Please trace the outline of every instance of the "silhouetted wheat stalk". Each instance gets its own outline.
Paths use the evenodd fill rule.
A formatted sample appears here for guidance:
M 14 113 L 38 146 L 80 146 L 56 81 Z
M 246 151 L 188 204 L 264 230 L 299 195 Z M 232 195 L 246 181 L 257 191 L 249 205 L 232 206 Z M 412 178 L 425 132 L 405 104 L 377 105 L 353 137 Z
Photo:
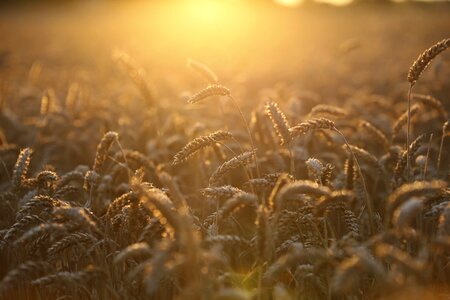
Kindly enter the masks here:
M 410 139 L 410 130 L 411 108 L 411 94 L 413 86 L 414 86 L 422 73 L 427 67 L 435 57 L 445 50 L 450 46 L 450 39 L 448 38 L 435 44 L 420 54 L 418 58 L 414 62 L 410 68 L 408 74 L 407 79 L 410 84 L 408 94 L 408 107 L 407 111 L 408 113 L 407 136 L 406 150 L 409 151 Z M 410 172 L 410 156 L 408 151 L 407 158 L 407 165 L 408 179 Z

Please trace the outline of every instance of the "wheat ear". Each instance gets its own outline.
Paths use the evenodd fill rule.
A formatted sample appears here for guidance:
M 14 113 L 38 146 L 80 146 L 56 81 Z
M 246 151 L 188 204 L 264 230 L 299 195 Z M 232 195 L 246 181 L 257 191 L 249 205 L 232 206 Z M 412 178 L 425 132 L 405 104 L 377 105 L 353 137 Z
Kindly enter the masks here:
M 214 186 L 218 184 L 219 180 L 223 178 L 224 175 L 230 171 L 239 167 L 245 166 L 249 164 L 253 159 L 254 161 L 255 152 L 251 151 L 247 151 L 225 162 L 217 168 L 211 176 L 209 180 L 209 186 Z
M 449 121 L 446 121 L 443 126 L 442 129 L 442 133 L 441 138 L 439 151 L 437 163 L 437 170 L 441 169 L 440 168 L 441 160 L 442 156 L 442 152 L 445 138 L 447 136 L 449 127 L 450 127 L 449 124 L 450 125 Z
M 192 156 L 197 152 L 202 149 L 206 147 L 211 146 L 215 144 L 220 141 L 231 139 L 234 136 L 230 132 L 222 131 L 217 131 L 208 135 L 202 136 L 196 138 L 190 142 L 185 146 L 174 156 L 173 165 L 179 164 L 185 161 Z
M 208 83 L 213 84 L 218 82 L 218 76 L 206 65 L 198 61 L 192 59 L 188 59 L 187 64 L 188 67 L 195 71 L 203 77 Z
M 422 73 L 435 57 L 445 50 L 450 46 L 450 39 L 447 38 L 435 44 L 420 54 L 418 58 L 414 62 L 410 68 L 408 74 L 407 79 L 410 84 L 408 91 L 408 106 L 407 113 L 408 111 L 407 140 L 406 148 L 407 154 L 407 165 L 408 179 L 410 172 L 410 157 L 409 153 L 410 137 L 410 130 L 411 108 L 411 95 L 412 89 Z
M 278 104 L 272 101 L 267 102 L 265 107 L 266 109 L 266 113 L 272 122 L 274 127 L 277 134 L 280 138 L 282 145 L 289 142 L 292 138 L 289 130 L 290 126 L 285 115 L 281 110 L 278 105 Z

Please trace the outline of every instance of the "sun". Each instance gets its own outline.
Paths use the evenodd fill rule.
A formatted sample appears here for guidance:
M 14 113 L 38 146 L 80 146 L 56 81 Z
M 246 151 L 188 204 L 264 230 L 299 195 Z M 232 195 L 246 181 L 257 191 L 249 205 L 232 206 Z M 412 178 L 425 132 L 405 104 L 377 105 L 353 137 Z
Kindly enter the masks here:
M 275 2 L 281 5 L 290 7 L 294 7 L 299 5 L 304 1 L 300 0 L 275 0 Z

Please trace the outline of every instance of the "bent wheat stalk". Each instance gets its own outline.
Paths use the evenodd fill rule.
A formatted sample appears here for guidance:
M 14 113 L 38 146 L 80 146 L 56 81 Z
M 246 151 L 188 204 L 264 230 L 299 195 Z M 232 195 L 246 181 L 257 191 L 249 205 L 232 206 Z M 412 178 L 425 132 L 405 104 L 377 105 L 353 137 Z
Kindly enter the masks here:
M 212 84 L 195 94 L 190 98 L 188 99 L 188 103 L 193 104 L 212 96 L 227 96 L 231 101 L 237 110 L 246 129 L 251 145 L 253 153 L 256 153 L 256 150 L 252 135 L 247 121 L 243 113 L 234 97 L 231 94 L 230 90 L 224 86 L 219 84 Z M 256 155 L 254 155 L 253 158 L 255 163 L 257 176 L 258 177 L 260 176 L 259 167 Z
M 408 113 L 407 132 L 407 143 L 406 147 L 407 155 L 407 164 L 408 180 L 410 175 L 410 157 L 409 153 L 410 137 L 410 128 L 411 106 L 411 95 L 413 87 L 416 83 L 422 73 L 428 66 L 434 58 L 442 52 L 446 50 L 450 45 L 450 38 L 447 38 L 435 44 L 420 54 L 418 58 L 414 62 L 410 68 L 408 74 L 407 79 L 410 84 L 408 91 L 408 100 L 407 109 Z

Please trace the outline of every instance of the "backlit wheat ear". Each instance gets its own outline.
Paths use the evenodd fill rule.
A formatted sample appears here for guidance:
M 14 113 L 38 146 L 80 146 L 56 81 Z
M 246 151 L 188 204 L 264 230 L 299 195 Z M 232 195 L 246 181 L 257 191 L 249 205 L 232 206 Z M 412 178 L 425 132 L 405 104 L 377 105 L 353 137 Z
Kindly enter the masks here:
M 179 164 L 187 160 L 197 152 L 202 149 L 206 147 L 211 146 L 221 141 L 232 139 L 233 137 L 232 133 L 224 131 L 217 131 L 205 136 L 198 137 L 191 141 L 184 147 L 174 156 L 173 165 Z
M 388 215 L 391 216 L 394 210 L 407 200 L 413 197 L 428 197 L 435 196 L 441 194 L 446 187 L 447 187 L 447 183 L 445 181 L 435 180 L 433 181 L 418 181 L 411 183 L 405 184 L 396 189 L 388 198 L 387 207 Z
M 0 243 L 0 245 L 4 245 L 13 240 L 20 234 L 24 232 L 30 225 L 35 225 L 44 222 L 38 215 L 29 215 L 22 218 L 16 222 L 7 230 Z
M 419 56 L 414 62 L 410 68 L 408 74 L 407 79 L 409 83 L 413 86 L 417 81 L 422 73 L 427 67 L 435 57 L 445 50 L 450 46 L 450 38 L 446 38 L 432 46 L 419 55 Z
M 25 281 L 35 278 L 40 275 L 44 274 L 49 270 L 51 270 L 51 266 L 47 262 L 41 261 L 27 261 L 7 273 L 0 283 L 0 296 L 4 296 L 5 293 L 12 288 L 14 288 L 17 284 L 21 284 Z
M 12 179 L 12 187 L 15 189 L 19 189 L 22 185 L 26 178 L 27 173 L 30 162 L 32 151 L 30 148 L 26 148 L 22 150 L 21 150 L 14 168 Z
M 142 186 L 141 191 L 141 200 L 145 206 L 152 212 L 154 216 L 158 218 L 161 224 L 166 227 L 167 232 L 172 236 L 177 233 L 180 229 L 181 223 L 179 216 L 171 200 L 165 193 L 160 190 L 155 188 L 147 189 Z
M 254 160 L 255 152 L 251 151 L 247 151 L 225 162 L 214 171 L 209 180 L 209 186 L 213 186 L 217 185 L 222 178 L 223 178 L 225 174 L 232 170 L 249 164 Z
M 393 140 L 399 135 L 400 131 L 405 124 L 407 124 L 408 118 L 408 114 L 409 113 L 405 112 L 397 119 L 393 126 L 392 134 L 392 138 Z M 412 106 L 410 112 L 410 117 L 412 118 L 419 110 L 420 106 L 419 104 L 416 104 Z
M 324 166 L 321 161 L 315 158 L 310 158 L 304 163 L 306 163 L 308 174 L 311 180 L 320 181 L 324 168 Z
M 322 185 L 329 186 L 331 185 L 331 180 L 333 173 L 334 168 L 335 170 L 335 166 L 329 163 L 328 163 L 324 166 L 320 180 L 322 184 Z
M 383 173 L 383 170 L 377 158 L 372 154 L 366 150 L 352 145 L 349 145 L 351 150 L 352 150 L 355 155 L 357 159 L 359 159 L 363 161 L 372 168 L 376 170 L 381 174 Z M 346 144 L 344 147 L 348 147 Z
M 144 98 L 147 103 L 151 105 L 155 104 L 153 92 L 150 88 L 147 82 L 144 70 L 137 65 L 127 53 L 119 51 L 115 51 L 113 54 L 113 59 L 124 68 L 127 74 Z
M 117 264 L 121 263 L 127 260 L 128 259 L 135 257 L 148 258 L 151 254 L 151 250 L 148 244 L 144 242 L 139 242 L 141 243 L 135 243 L 131 245 L 128 246 L 117 255 L 114 259 L 114 263 Z
M 118 133 L 110 131 L 105 134 L 98 145 L 94 163 L 93 167 L 93 171 L 99 174 L 101 173 L 101 169 L 106 159 L 109 150 L 113 143 L 114 142 L 118 141 Z
M 348 190 L 353 190 L 354 182 L 356 177 L 355 166 L 354 162 L 353 157 L 351 157 L 346 160 L 344 167 L 345 179 L 346 179 L 345 184 L 345 188 Z
M 414 221 L 417 216 L 422 210 L 424 205 L 422 200 L 418 198 L 413 197 L 402 204 L 393 212 L 393 224 L 397 227 L 403 229 L 410 225 Z
M 335 123 L 332 121 L 325 118 L 319 118 L 315 119 L 312 119 L 301 123 L 297 125 L 290 128 L 289 130 L 291 133 L 292 137 L 294 137 L 305 134 L 313 130 L 322 129 L 335 129 Z
M 350 257 L 345 259 L 340 262 L 336 269 L 336 271 L 331 281 L 331 288 L 337 295 L 347 295 L 354 291 L 360 285 L 361 277 L 363 277 L 367 274 L 372 274 L 376 280 L 388 286 L 389 284 L 389 279 L 382 263 L 372 257 L 374 256 L 365 249 L 361 247 Z
M 255 195 L 244 192 L 239 192 L 234 195 L 223 204 L 218 211 L 212 214 L 205 218 L 204 223 L 205 227 L 207 227 L 217 220 L 218 224 L 221 220 L 225 219 L 231 215 L 245 207 L 256 207 L 258 198 Z
M 429 95 L 426 95 L 413 93 L 411 96 L 415 99 L 419 100 L 422 104 L 436 110 L 444 119 L 448 119 L 448 113 L 445 108 L 441 101 Z
M 278 105 L 278 104 L 272 101 L 269 101 L 266 105 L 266 114 L 268 115 L 272 122 L 274 126 L 276 132 L 279 137 L 280 137 L 281 141 L 281 145 L 288 143 L 291 141 L 291 134 L 289 130 L 290 126 L 285 115 L 281 110 Z
M 323 115 L 333 116 L 339 118 L 346 117 L 348 114 L 345 110 L 335 106 L 324 104 L 320 104 L 313 107 L 308 115 L 313 117 Z
M 58 181 L 56 187 L 57 190 L 62 188 L 70 183 L 70 182 L 75 181 L 81 183 L 83 183 L 84 177 L 82 172 L 78 171 L 71 171 L 61 176 Z
M 369 136 L 373 138 L 375 143 L 383 145 L 384 149 L 388 150 L 390 145 L 389 141 L 384 133 L 372 124 L 366 121 L 360 121 L 359 126 L 365 130 L 369 135 Z
M 53 244 L 51 246 L 47 251 L 48 255 L 52 258 L 57 258 L 56 255 L 69 248 L 75 245 L 84 246 L 92 244 L 98 240 L 92 235 L 87 233 L 75 232 L 64 237 Z
M 423 134 L 419 136 L 409 145 L 408 151 L 404 151 L 396 165 L 394 172 L 395 178 L 396 179 L 398 180 L 402 175 L 405 169 L 405 165 L 407 167 L 408 155 L 410 160 L 415 154 L 421 145 L 424 140 L 425 140 L 426 134 Z
M 75 287 L 83 287 L 88 284 L 97 279 L 101 278 L 104 280 L 107 274 L 101 269 L 93 265 L 89 265 L 88 267 L 81 271 L 75 272 L 60 272 L 42 277 L 41 277 L 30 282 L 34 285 L 40 286 L 57 285 L 58 287 L 63 286 L 74 288 Z
M 195 71 L 203 77 L 208 83 L 213 84 L 218 82 L 218 76 L 206 65 L 198 61 L 192 59 L 188 59 L 187 64 L 187 66 Z
M 285 184 L 280 190 L 277 195 L 275 201 L 275 210 L 280 211 L 283 207 L 285 202 L 297 195 L 304 194 L 317 197 L 326 196 L 330 195 L 331 191 L 328 187 L 322 186 L 315 182 L 307 180 L 298 180 L 293 182 Z
M 385 243 L 379 243 L 375 248 L 375 255 L 388 260 L 395 264 L 400 266 L 405 269 L 408 274 L 414 275 L 418 277 L 423 280 L 426 279 L 427 272 L 426 271 L 424 262 L 418 261 L 420 260 L 415 259 L 406 252 L 392 245 Z
M 238 188 L 228 185 L 225 186 L 211 187 L 209 187 L 202 190 L 201 191 L 201 192 L 204 196 L 209 197 L 221 199 L 226 199 L 231 197 L 237 193 L 244 192 Z
M 209 86 L 190 97 L 187 102 L 191 104 L 193 104 L 212 96 L 230 96 L 231 94 L 230 90 L 227 88 L 221 85 L 217 84 L 212 84 L 214 85 L 209 85 Z
M 124 206 L 125 206 L 138 201 L 138 196 L 136 192 L 131 191 L 122 195 L 111 202 L 108 207 L 105 217 L 108 219 L 110 219 L 117 214 L 119 214 Z
M 426 50 L 421 54 L 419 56 L 410 68 L 408 74 L 407 79 L 410 84 L 408 93 L 407 114 L 407 136 L 406 151 L 408 152 L 407 157 L 407 165 L 408 179 L 409 177 L 411 164 L 410 161 L 409 147 L 410 143 L 410 133 L 411 111 L 411 95 L 412 89 L 415 84 L 419 78 L 421 74 L 435 57 L 445 50 L 450 46 L 450 39 L 448 38 L 435 44 L 431 47 Z

